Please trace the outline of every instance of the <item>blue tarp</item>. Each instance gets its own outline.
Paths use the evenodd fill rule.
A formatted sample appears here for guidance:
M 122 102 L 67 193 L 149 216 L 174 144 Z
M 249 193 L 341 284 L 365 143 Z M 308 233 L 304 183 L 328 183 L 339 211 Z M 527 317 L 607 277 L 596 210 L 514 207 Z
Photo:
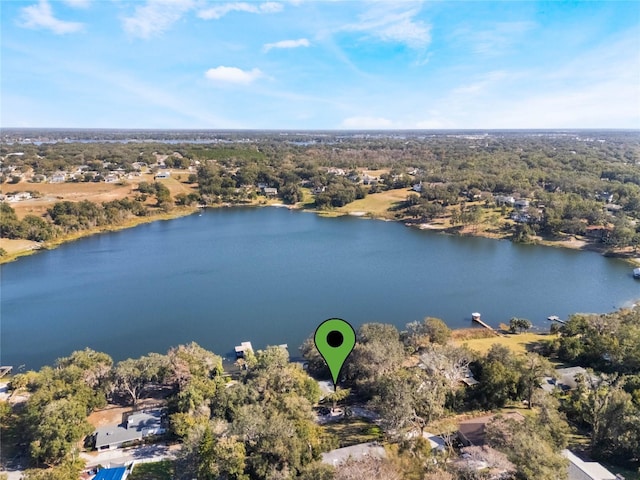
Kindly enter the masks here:
M 121 480 L 124 476 L 126 471 L 126 467 L 119 467 L 117 468 L 112 468 L 104 469 L 100 470 L 97 474 L 92 480 Z

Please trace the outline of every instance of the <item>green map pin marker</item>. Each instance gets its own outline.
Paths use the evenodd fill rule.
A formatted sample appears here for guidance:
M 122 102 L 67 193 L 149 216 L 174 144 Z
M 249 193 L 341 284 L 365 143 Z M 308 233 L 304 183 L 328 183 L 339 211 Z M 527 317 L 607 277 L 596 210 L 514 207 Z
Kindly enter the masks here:
M 325 321 L 319 325 L 315 332 L 314 341 L 317 349 L 324 359 L 330 370 L 335 390 L 339 375 L 345 361 L 355 346 L 356 338 L 355 332 L 352 326 L 347 322 L 341 319 L 333 318 Z

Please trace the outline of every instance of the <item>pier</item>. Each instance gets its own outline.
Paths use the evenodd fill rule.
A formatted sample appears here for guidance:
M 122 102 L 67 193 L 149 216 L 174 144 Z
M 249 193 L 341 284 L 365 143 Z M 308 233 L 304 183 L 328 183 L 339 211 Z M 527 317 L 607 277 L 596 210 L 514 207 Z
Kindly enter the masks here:
M 13 367 L 11 366 L 0 366 L 0 378 L 1 378 L 8 374 L 12 371 Z
M 498 332 L 492 327 L 487 324 L 483 321 L 481 319 L 481 314 L 477 312 L 473 312 L 475 313 L 472 313 L 472 321 L 473 321 L 497 335 L 498 335 Z

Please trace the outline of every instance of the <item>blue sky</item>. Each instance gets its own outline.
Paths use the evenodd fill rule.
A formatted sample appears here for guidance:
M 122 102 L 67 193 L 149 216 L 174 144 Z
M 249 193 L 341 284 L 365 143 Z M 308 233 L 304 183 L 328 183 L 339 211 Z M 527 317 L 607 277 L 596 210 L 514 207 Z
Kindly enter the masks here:
M 322 2 L 309 0 L 216 2 L 201 0 L 39 0 L 19 1 L 0 1 L 1 44 L 0 49 L 0 126 L 7 127 L 142 128 L 369 129 L 516 128 L 640 128 L 640 2 L 562 2 L 330 1 Z

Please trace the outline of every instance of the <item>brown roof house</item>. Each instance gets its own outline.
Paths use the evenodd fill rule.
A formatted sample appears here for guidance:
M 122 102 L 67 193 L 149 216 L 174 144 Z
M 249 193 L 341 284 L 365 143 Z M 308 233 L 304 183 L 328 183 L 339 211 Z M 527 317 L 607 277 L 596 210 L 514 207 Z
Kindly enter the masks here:
M 493 414 L 466 420 L 460 423 L 458 429 L 458 436 L 460 441 L 466 446 L 474 445 L 479 446 L 486 444 L 485 433 L 486 426 L 495 418 L 497 414 Z M 517 412 L 510 412 L 502 415 L 503 418 L 508 418 L 520 421 L 524 421 L 524 416 Z

